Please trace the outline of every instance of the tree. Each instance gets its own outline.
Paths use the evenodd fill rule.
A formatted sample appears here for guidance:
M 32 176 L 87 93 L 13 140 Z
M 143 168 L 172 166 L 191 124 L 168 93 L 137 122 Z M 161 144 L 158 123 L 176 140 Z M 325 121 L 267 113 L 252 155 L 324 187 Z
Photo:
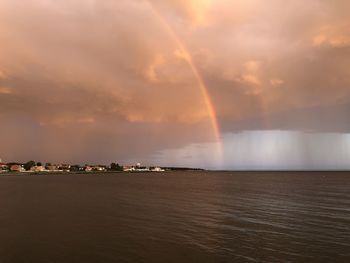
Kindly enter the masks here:
M 110 168 L 112 170 L 116 170 L 116 163 L 111 163 Z
M 42 163 L 41 162 L 37 162 L 36 166 L 42 166 Z
M 33 161 L 28 161 L 28 162 L 24 164 L 24 166 L 25 170 L 29 171 L 32 167 L 36 165 L 37 164 Z
M 79 170 L 81 169 L 80 165 L 73 165 L 70 167 L 70 171 L 75 172 L 81 171 Z
M 122 171 L 122 167 L 118 164 L 115 163 L 111 163 L 110 168 L 112 171 Z

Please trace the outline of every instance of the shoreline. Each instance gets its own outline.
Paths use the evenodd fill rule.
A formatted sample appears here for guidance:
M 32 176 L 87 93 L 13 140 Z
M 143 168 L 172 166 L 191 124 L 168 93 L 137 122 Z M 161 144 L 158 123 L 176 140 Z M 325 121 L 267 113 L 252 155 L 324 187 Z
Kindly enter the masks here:
M 247 173 L 263 174 L 270 173 L 275 174 L 280 173 L 284 174 L 293 173 L 301 174 L 308 173 L 331 173 L 344 174 L 349 173 L 350 175 L 350 170 L 314 170 L 310 171 L 304 170 L 294 170 L 288 171 L 284 170 L 276 171 L 278 170 L 268 171 L 258 171 L 254 170 L 248 171 L 249 170 L 244 171 L 236 170 L 237 171 L 219 170 L 168 170 L 159 172 L 145 171 L 99 171 L 87 172 L 83 171 L 61 172 L 56 172 L 58 171 L 52 172 L 0 172 L 0 177 L 14 177 L 45 176 L 74 175 L 103 175 L 124 174 L 128 175 L 139 174 L 147 174 L 152 175 L 156 174 L 160 175 L 172 173 L 190 172 L 201 173 L 199 172 L 208 173 L 218 173 L 225 174 L 229 173 L 238 174 L 249 174 Z

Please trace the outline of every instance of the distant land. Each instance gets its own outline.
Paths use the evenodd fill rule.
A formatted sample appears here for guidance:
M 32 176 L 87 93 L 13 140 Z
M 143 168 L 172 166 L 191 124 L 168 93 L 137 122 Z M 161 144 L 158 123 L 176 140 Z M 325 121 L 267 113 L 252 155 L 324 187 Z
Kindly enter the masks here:
M 117 163 L 112 163 L 109 165 L 103 165 L 87 164 L 83 165 L 73 164 L 56 164 L 48 163 L 44 164 L 40 162 L 31 161 L 25 162 L 27 163 L 15 162 L 3 163 L 0 158 L 0 173 L 63 173 L 61 172 L 69 173 L 77 173 L 100 172 L 154 172 L 177 171 L 201 171 L 205 170 L 200 168 L 180 167 L 171 167 L 149 166 L 144 166 L 139 163 L 132 165 L 120 165 Z

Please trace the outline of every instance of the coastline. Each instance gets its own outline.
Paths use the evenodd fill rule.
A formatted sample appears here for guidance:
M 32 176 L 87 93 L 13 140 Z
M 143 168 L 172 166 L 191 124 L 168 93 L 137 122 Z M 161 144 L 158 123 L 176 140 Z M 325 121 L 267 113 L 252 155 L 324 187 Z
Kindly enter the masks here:
M 187 172 L 203 173 L 208 174 L 213 173 L 228 174 L 232 175 L 245 174 L 251 174 L 251 173 L 264 175 L 265 174 L 302 174 L 308 173 L 309 174 L 326 174 L 330 173 L 343 174 L 350 174 L 350 170 L 289 170 L 291 171 L 285 170 L 262 171 L 252 170 L 209 170 L 190 169 L 186 170 L 168 170 L 160 172 L 142 171 L 98 171 L 86 172 L 87 171 L 58 172 L 1 172 L 0 177 L 21 177 L 44 176 L 61 176 L 73 175 L 71 176 L 80 175 L 92 176 L 95 175 L 135 175 L 139 174 L 148 175 L 155 175 L 173 174 Z

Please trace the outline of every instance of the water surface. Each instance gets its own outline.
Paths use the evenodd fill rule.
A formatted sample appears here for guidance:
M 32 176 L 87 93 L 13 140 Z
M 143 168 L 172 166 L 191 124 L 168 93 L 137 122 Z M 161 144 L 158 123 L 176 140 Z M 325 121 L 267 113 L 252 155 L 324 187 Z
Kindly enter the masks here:
M 304 173 L 212 172 L 176 172 L 161 174 L 110 174 L 27 176 L 0 176 L 0 262 L 178 262 L 350 262 L 350 173 Z

